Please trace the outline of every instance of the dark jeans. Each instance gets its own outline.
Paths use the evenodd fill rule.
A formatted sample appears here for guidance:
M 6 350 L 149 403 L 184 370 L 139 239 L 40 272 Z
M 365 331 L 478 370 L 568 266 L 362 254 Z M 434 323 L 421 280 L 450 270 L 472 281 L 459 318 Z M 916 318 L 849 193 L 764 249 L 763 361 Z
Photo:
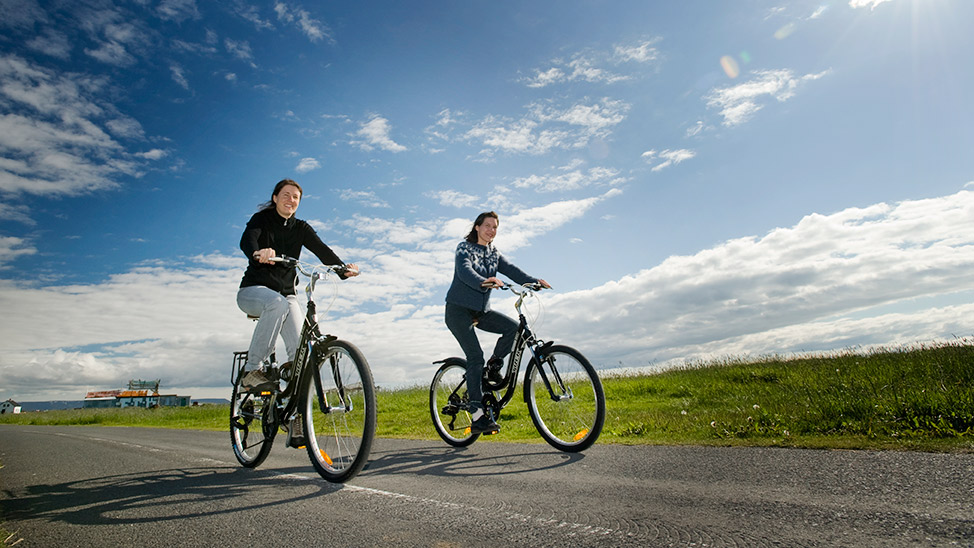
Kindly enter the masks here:
M 449 303 L 446 303 L 445 320 L 447 326 L 462 348 L 467 362 L 466 379 L 471 412 L 482 405 L 482 380 L 485 361 L 483 351 L 474 328 L 501 335 L 495 346 L 493 356 L 502 359 L 511 352 L 518 326 L 517 322 L 504 314 L 492 311 L 484 313 Z

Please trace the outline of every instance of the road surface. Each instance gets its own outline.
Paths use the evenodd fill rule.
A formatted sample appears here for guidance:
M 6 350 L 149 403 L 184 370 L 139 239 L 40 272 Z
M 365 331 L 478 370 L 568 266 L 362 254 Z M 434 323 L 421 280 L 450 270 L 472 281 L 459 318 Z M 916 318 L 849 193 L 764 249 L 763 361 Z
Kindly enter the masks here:
M 477 442 L 467 449 L 455 450 L 440 442 L 377 439 L 368 468 L 345 486 L 326 483 L 314 472 L 305 452 L 277 444 L 266 462 L 256 470 L 241 469 L 232 455 L 228 433 L 161 429 L 0 425 L 0 496 L 5 530 L 15 533 L 18 547 L 171 545 L 176 546 L 237 546 L 254 545 L 364 547 L 498 547 L 505 546 L 856 547 L 974 546 L 974 455 L 854 451 L 597 445 L 580 455 L 561 453 L 546 445 Z

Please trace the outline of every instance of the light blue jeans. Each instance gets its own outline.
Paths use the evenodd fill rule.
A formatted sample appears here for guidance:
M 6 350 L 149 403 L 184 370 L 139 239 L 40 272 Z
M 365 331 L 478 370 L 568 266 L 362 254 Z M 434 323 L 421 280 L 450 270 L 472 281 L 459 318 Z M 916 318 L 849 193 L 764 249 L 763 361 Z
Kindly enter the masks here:
M 302 322 L 302 312 L 296 295 L 285 296 L 265 286 L 251 286 L 238 289 L 237 306 L 248 315 L 259 316 L 249 348 L 246 371 L 258 369 L 263 361 L 267 359 L 274 350 L 279 335 L 283 338 L 287 354 L 287 361 L 293 360 L 299 341 Z

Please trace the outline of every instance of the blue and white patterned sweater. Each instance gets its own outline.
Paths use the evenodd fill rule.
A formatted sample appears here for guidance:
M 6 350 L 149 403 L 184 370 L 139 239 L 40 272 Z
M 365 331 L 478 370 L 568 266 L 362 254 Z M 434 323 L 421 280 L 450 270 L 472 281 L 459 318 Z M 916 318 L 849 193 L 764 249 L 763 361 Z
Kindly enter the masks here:
M 456 248 L 454 279 L 446 295 L 446 302 L 481 312 L 490 310 L 489 302 L 490 291 L 480 286 L 488 277 L 495 277 L 499 272 L 518 284 L 533 283 L 539 280 L 530 276 L 506 260 L 493 245 L 484 246 L 466 241 L 461 241 Z

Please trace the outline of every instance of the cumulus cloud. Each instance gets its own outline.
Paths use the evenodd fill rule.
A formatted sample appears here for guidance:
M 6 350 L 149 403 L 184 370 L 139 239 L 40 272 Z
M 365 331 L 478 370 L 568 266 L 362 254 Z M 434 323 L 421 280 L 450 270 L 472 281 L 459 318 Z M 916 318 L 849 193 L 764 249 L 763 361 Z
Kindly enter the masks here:
M 589 326 L 588 345 L 619 349 L 610 360 L 651 361 L 706 356 L 716 354 L 820 351 L 862 344 L 898 344 L 971 332 L 970 323 L 963 317 L 974 305 L 963 297 L 953 306 L 924 306 L 916 302 L 974 291 L 974 280 L 968 274 L 974 264 L 974 192 L 965 191 L 946 197 L 849 209 L 829 215 L 810 214 L 793 227 L 777 229 L 763 236 L 732 240 L 690 256 L 672 256 L 659 265 L 590 290 L 551 299 L 549 306 L 563 312 L 548 321 L 552 330 L 563 331 L 582 321 Z M 885 311 L 896 304 L 910 311 Z
M 301 159 L 295 169 L 299 173 L 306 173 L 313 170 L 318 169 L 322 166 L 317 159 L 309 157 Z
M 791 99 L 802 84 L 824 77 L 829 71 L 797 77 L 790 69 L 777 70 L 755 71 L 748 82 L 713 90 L 704 98 L 708 107 L 718 109 L 724 120 L 723 125 L 729 127 L 739 125 L 747 121 L 764 106 L 761 102 L 771 99 L 781 102 Z
M 9 107 L 0 115 L 0 150 L 5 151 L 0 161 L 0 191 L 8 194 L 33 193 L 54 196 L 74 195 L 117 187 L 117 176 L 140 176 L 140 162 L 113 135 L 129 139 L 142 139 L 142 129 L 138 122 L 117 112 L 111 101 L 108 83 L 103 79 L 77 74 L 65 74 L 35 65 L 17 56 L 0 56 L 0 100 Z
M 947 196 L 809 215 L 793 225 L 759 236 L 734 239 L 687 256 L 673 256 L 658 264 L 590 289 L 544 295 L 546 314 L 540 335 L 577 346 L 602 368 L 621 362 L 630 366 L 731 355 L 831 350 L 858 345 L 889 345 L 971 334 L 974 255 L 974 192 L 966 190 Z M 165 266 L 143 265 L 99 283 L 67 286 L 0 280 L 0 298 L 6 313 L 0 316 L 0 376 L 5 380 L 0 398 L 18 395 L 24 400 L 80 397 L 78 383 L 114 387 L 133 377 L 158 378 L 164 370 L 166 387 L 199 387 L 198 398 L 226 394 L 230 353 L 247 347 L 253 326 L 236 307 L 233 299 L 245 262 L 244 257 L 212 255 Z M 331 229 L 348 231 L 360 245 L 335 249 L 343 259 L 361 264 L 363 276 L 325 287 L 318 299 L 325 327 L 358 344 L 368 357 L 379 385 L 426 384 L 433 370 L 432 360 L 456 352 L 456 344 L 442 323 L 442 297 L 452 277 L 453 249 L 472 224 L 470 217 L 440 218 L 411 223 L 398 219 L 359 216 L 330 224 Z M 604 194 L 528 208 L 503 217 L 497 246 L 509 256 L 546 234 L 588 215 L 598 203 L 621 195 L 613 188 Z M 0 238 L 0 249 L 21 253 L 37 252 L 24 242 Z M 51 316 L 60 318 L 56 339 L 33 336 L 48 329 Z M 511 303 L 498 295 L 494 308 L 507 310 Z
M 363 150 L 370 151 L 376 148 L 392 152 L 398 152 L 407 151 L 406 147 L 395 142 L 390 135 L 391 131 L 391 127 L 387 119 L 376 115 L 360 125 L 359 129 L 354 136 L 365 140 L 355 140 L 354 143 L 358 144 Z

